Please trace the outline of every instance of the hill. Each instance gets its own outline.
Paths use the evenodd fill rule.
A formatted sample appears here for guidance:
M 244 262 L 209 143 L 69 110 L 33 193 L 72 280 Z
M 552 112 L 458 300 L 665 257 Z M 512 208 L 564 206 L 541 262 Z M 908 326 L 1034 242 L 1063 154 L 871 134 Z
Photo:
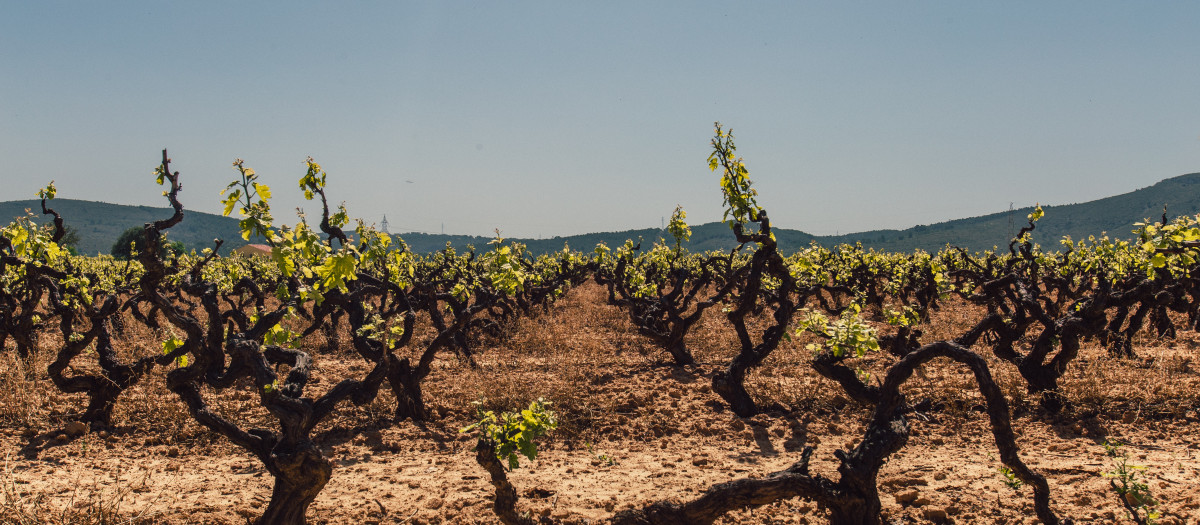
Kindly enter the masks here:
M 1164 180 L 1152 186 L 1115 196 L 1083 203 L 1064 205 L 1044 205 L 1045 217 L 1039 221 L 1034 238 L 1049 249 L 1056 249 L 1058 240 L 1068 235 L 1077 240 L 1106 232 L 1112 238 L 1130 238 L 1133 224 L 1148 218 L 1158 220 L 1165 204 L 1170 217 L 1200 212 L 1200 172 Z M 934 252 L 948 244 L 978 250 L 1005 247 L 1033 209 L 1030 207 L 899 230 L 891 229 L 862 232 L 836 236 L 816 236 L 775 223 L 776 234 L 781 250 L 788 253 L 807 247 L 814 240 L 826 247 L 860 242 L 866 247 L 884 251 L 909 252 L 918 249 Z M 658 227 L 620 232 L 598 233 L 536 240 L 516 239 L 527 244 L 532 251 L 541 253 L 562 249 L 565 242 L 575 249 L 589 250 L 602 240 L 611 247 L 621 245 L 625 239 L 643 238 L 648 243 L 667 235 Z M 737 246 L 729 229 L 723 222 L 692 226 L 693 236 L 687 246 L 691 251 L 727 250 Z M 448 240 L 458 248 L 472 243 L 477 247 L 486 246 L 489 238 L 408 233 L 401 235 L 416 252 L 440 250 Z
M 80 239 L 77 248 L 80 253 L 89 255 L 108 254 L 113 244 L 122 232 L 131 227 L 171 217 L 172 209 L 141 206 L 131 206 L 70 199 L 55 199 L 49 205 L 64 218 L 64 224 L 76 230 Z M 214 237 L 226 240 L 221 253 L 248 243 L 241 238 L 237 220 L 213 214 L 198 212 L 185 209 L 185 219 L 167 232 L 167 239 L 182 242 L 188 250 L 212 247 Z M 33 211 L 37 222 L 47 222 L 47 216 L 40 215 L 40 201 L 36 200 L 0 202 L 0 221 L 6 224 L 16 217 L 24 215 L 26 208 Z
M 1078 204 L 1043 206 L 1045 217 L 1039 221 L 1034 236 L 1036 241 L 1049 248 L 1065 235 L 1079 240 L 1106 232 L 1112 238 L 1129 239 L 1134 223 L 1147 219 L 1160 220 L 1165 205 L 1168 217 L 1200 213 L 1200 172 L 1167 179 L 1148 187 L 1123 194 Z M 1004 212 L 928 225 L 922 225 L 904 230 L 878 230 L 831 237 L 822 237 L 818 240 L 826 245 L 861 241 L 865 246 L 887 251 L 908 251 L 918 248 L 933 252 L 948 244 L 980 250 L 1006 246 L 1011 237 L 1010 218 L 1014 228 L 1018 229 L 1026 223 L 1025 218 L 1034 208 L 1023 208 L 1010 212 Z
M 664 230 L 657 228 L 647 228 L 614 232 L 593 233 L 562 237 L 558 236 L 546 239 L 505 239 L 524 243 L 533 253 L 546 253 L 561 250 L 565 245 L 575 250 L 590 252 L 598 243 L 603 242 L 615 249 L 628 239 L 637 240 L 642 239 L 646 248 L 657 239 L 670 236 Z M 457 250 L 471 244 L 477 248 L 486 247 L 492 238 L 479 236 L 458 236 L 416 233 L 399 234 L 414 252 L 425 253 L 442 249 L 449 241 Z M 691 251 L 728 250 L 737 245 L 728 226 L 723 223 L 717 222 L 691 226 L 692 234 L 690 241 L 684 245 Z M 808 246 L 812 239 L 822 239 L 797 230 L 777 230 L 776 235 L 782 246 L 789 250 L 795 250 Z
M 1133 223 L 1160 217 L 1165 204 L 1169 216 L 1200 213 L 1200 172 L 1163 180 L 1155 185 L 1115 196 L 1078 204 L 1042 206 L 1047 214 L 1038 224 L 1034 239 L 1050 249 L 1057 247 L 1057 240 L 1064 236 L 1080 239 L 1106 232 L 1113 238 L 1130 238 Z M 861 242 L 865 247 L 888 251 L 908 252 L 917 249 L 937 251 L 947 244 L 978 250 L 1005 246 L 1015 231 L 1021 227 L 1032 207 L 899 230 L 885 229 L 834 236 L 816 236 L 775 223 L 776 235 L 782 251 L 790 252 L 807 247 L 813 240 L 825 246 Z M 118 235 L 127 228 L 169 216 L 170 209 L 139 206 L 128 206 L 68 199 L 56 199 L 52 205 L 80 235 L 79 250 L 85 254 L 107 253 Z M 210 247 L 215 237 L 226 239 L 225 250 L 247 244 L 240 237 L 236 219 L 211 214 L 185 210 L 186 219 L 168 233 L 168 238 L 184 243 L 189 249 Z M 600 241 L 614 247 L 629 239 L 641 238 L 650 243 L 666 235 L 659 227 L 615 232 L 594 233 L 545 239 L 511 239 L 525 243 L 535 254 L 561 250 L 565 244 L 576 250 L 589 251 Z M 483 249 L 491 239 L 486 237 L 416 233 L 399 233 L 415 252 L 426 253 L 442 249 L 448 241 L 459 250 L 470 244 Z M 721 222 L 692 226 L 693 235 L 686 248 L 693 251 L 728 250 L 736 245 L 728 227 Z M 25 208 L 40 210 L 38 200 L 0 202 L 0 218 L 9 220 L 24 213 Z

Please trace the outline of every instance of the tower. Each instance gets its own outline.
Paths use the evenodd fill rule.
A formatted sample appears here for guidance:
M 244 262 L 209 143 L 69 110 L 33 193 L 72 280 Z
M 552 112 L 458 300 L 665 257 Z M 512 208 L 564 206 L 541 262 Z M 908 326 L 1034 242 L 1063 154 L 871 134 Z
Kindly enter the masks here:
M 385 214 L 380 224 L 380 226 L 382 233 L 389 233 L 388 228 L 388 221 Z

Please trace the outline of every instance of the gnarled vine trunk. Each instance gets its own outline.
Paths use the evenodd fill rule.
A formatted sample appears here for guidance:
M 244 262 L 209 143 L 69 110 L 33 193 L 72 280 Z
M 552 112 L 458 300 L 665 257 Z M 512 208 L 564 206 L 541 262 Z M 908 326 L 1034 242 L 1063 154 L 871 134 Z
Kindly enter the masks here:
M 264 513 L 256 522 L 262 525 L 301 525 L 306 523 L 306 511 L 332 476 L 332 466 L 311 441 L 305 440 L 295 445 L 295 450 L 285 451 L 278 450 L 278 446 L 271 453 L 272 462 L 268 464 L 269 470 L 275 477 L 275 481 L 270 502 Z

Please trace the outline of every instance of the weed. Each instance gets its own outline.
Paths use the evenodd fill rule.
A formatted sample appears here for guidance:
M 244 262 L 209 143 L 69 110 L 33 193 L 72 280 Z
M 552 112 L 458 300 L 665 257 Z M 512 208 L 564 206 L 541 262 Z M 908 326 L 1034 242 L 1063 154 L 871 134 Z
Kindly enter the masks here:
M 1106 454 L 1111 460 L 1114 469 L 1103 473 L 1103 477 L 1110 478 L 1110 485 L 1117 494 L 1128 513 L 1128 518 L 1141 525 L 1150 525 L 1156 523 L 1161 514 L 1156 508 L 1159 502 L 1154 499 L 1147 484 L 1143 481 L 1145 466 L 1136 465 L 1128 463 L 1128 455 L 1122 451 L 1120 442 L 1106 440 L 1103 444 Z
M 590 455 L 596 460 L 609 467 L 614 466 L 618 464 L 617 460 L 612 456 L 605 454 L 596 454 L 593 449 L 593 444 L 590 442 L 585 442 L 585 446 Z
M 1024 482 L 1016 476 L 1012 469 L 1006 466 L 1002 466 L 998 468 L 999 473 L 1005 478 L 1004 481 L 1005 485 L 1015 491 L 1019 491 L 1024 484 Z

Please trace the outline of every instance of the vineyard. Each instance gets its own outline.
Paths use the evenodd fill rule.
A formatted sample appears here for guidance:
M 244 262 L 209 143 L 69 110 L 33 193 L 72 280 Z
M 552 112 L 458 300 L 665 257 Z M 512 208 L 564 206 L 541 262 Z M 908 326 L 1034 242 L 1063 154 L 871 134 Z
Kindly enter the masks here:
M 225 214 L 239 217 L 242 234 L 271 246 L 270 257 L 229 256 L 219 239 L 204 251 L 183 254 L 161 249 L 171 228 L 186 220 L 182 177 L 164 151 L 153 176 L 174 213 L 147 224 L 130 260 L 70 255 L 60 247 L 64 220 L 53 210 L 54 183 L 39 192 L 46 228 L 18 217 L 0 235 L 0 437 L 5 463 L 0 479 L 0 523 L 836 523 L 1193 523 L 1200 519 L 1200 372 L 1200 224 L 1194 216 L 1150 218 L 1136 226 L 1135 240 L 1038 238 L 1036 209 L 1013 242 L 999 252 L 880 253 L 848 245 L 782 253 L 731 133 L 717 124 L 708 163 L 725 199 L 725 220 L 740 247 L 727 252 L 689 253 L 686 211 L 677 207 L 662 238 L 535 256 L 498 236 L 487 246 L 420 255 L 335 206 L 336 181 L 310 158 L 297 187 L 321 212 L 284 226 L 273 217 L 270 186 L 240 159 L 222 199 Z

